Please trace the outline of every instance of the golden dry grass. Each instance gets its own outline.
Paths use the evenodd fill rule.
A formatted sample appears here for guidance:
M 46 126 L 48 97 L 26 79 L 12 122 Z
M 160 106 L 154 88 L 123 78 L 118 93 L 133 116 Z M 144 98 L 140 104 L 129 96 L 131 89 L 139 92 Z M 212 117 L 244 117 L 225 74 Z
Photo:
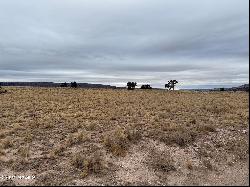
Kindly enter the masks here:
M 203 168 L 203 170 L 214 170 L 219 164 L 231 163 L 227 165 L 233 166 L 238 163 L 246 163 L 248 158 L 248 135 L 249 105 L 248 92 L 218 92 L 204 93 L 181 91 L 149 90 L 132 90 L 90 89 L 50 88 L 20 88 L 10 87 L 7 93 L 0 95 L 0 172 L 4 174 L 21 172 L 22 173 L 32 172 L 36 177 L 32 184 L 37 185 L 73 185 L 82 180 L 86 182 L 89 177 L 99 177 L 103 184 L 126 184 L 126 181 L 118 183 L 114 177 L 120 168 L 115 163 L 124 157 L 129 156 L 131 147 L 135 145 L 145 145 L 152 140 L 168 147 L 173 147 L 183 150 L 196 149 L 195 155 L 202 162 L 196 167 L 190 159 L 186 162 L 184 167 L 193 172 Z M 145 167 L 154 172 L 159 171 L 168 173 L 168 171 L 178 172 L 172 159 L 166 157 L 166 150 L 157 151 L 146 159 Z M 167 179 L 161 178 L 161 184 L 168 184 Z M 6 185 L 6 180 L 1 182 Z M 78 184 L 89 184 L 82 182 Z M 132 184 L 141 185 L 136 182 Z

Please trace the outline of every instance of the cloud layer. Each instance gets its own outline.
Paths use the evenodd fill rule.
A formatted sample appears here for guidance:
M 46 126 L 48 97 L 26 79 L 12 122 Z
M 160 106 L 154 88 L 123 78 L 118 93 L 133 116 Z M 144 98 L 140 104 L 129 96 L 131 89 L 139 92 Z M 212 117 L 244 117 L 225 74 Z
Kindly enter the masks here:
M 59 82 L 75 80 L 79 82 L 102 83 L 123 86 L 129 81 L 135 81 L 139 83 L 150 83 L 155 87 L 162 87 L 167 80 L 178 79 L 180 88 L 196 87 L 234 86 L 248 82 L 249 76 L 249 66 L 248 62 L 249 56 L 249 0 L 202 0 L 190 0 L 186 1 L 178 0 L 74 0 L 38 0 L 34 1 L 18 0 L 1 0 L 0 8 L 0 81 L 52 81 Z

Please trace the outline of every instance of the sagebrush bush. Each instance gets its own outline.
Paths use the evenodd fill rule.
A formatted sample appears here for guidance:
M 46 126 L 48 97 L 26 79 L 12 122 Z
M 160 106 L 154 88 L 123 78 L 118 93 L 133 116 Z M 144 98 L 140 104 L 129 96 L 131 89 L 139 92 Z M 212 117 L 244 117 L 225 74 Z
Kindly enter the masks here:
M 77 153 L 74 157 L 73 155 L 72 162 L 71 160 L 73 166 L 80 170 L 82 172 L 80 176 L 85 177 L 91 174 L 103 174 L 106 168 L 106 163 L 102 155 L 98 152 L 96 152 L 90 155 L 87 155 L 82 152 L 79 152 L 81 153 Z
M 124 129 L 118 128 L 117 129 L 108 133 L 107 134 L 104 138 L 104 145 L 106 146 L 107 150 L 114 154 L 114 155 L 119 156 L 125 156 L 125 155 L 130 143 L 128 137 L 128 135 Z
M 176 171 L 175 161 L 173 159 L 170 153 L 166 151 L 162 151 L 154 149 L 153 149 L 151 150 L 150 151 L 150 155 L 148 159 L 146 160 L 146 164 L 157 172 L 165 172 Z
M 71 145 L 82 143 L 88 140 L 89 140 L 88 134 L 86 132 L 80 131 L 80 132 L 72 134 L 69 134 L 66 140 L 66 145 L 69 146 L 73 146 Z

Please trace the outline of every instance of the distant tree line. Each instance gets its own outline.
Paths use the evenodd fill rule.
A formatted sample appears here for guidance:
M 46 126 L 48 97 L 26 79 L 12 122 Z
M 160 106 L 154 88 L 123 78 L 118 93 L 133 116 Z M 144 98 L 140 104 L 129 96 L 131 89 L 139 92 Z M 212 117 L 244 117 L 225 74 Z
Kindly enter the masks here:
M 71 82 L 70 85 L 71 88 L 77 88 L 78 86 L 78 84 L 74 81 L 75 82 Z M 60 87 L 68 87 L 68 85 L 65 81 L 64 83 L 62 83 L 61 82 Z
M 144 85 L 143 86 L 142 84 L 141 89 L 152 89 L 152 87 L 148 84 Z
M 176 80 L 170 80 L 166 85 L 165 83 L 165 88 L 168 88 L 169 90 L 173 89 L 174 90 L 175 85 L 179 82 Z M 134 90 L 137 85 L 137 83 L 135 82 L 128 82 L 127 85 L 127 89 L 130 90 Z M 148 84 L 144 85 L 143 86 L 142 84 L 141 89 L 152 89 L 152 87 Z

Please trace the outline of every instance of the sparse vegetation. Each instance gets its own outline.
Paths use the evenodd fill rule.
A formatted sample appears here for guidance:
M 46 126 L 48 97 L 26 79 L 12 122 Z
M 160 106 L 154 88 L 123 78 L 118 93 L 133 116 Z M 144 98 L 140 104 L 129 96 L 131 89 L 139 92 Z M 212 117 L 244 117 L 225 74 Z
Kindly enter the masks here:
M 0 94 L 7 93 L 7 90 L 3 89 L 0 85 Z
M 72 165 L 81 171 L 81 177 L 83 177 L 83 178 L 91 174 L 100 174 L 104 173 L 106 165 L 105 167 L 105 163 L 106 164 L 102 157 L 102 155 L 98 152 L 96 152 L 90 156 L 80 152 L 81 153 L 77 153 L 72 159 Z
M 90 89 L 30 88 L 22 88 L 8 87 L 8 94 L 0 95 L 0 172 L 10 172 L 14 174 L 31 171 L 38 178 L 28 184 L 65 184 L 70 185 L 79 184 L 94 184 L 87 181 L 101 180 L 103 184 L 111 185 L 122 184 L 158 184 L 154 181 L 160 180 L 162 184 L 166 184 L 172 174 L 184 175 L 187 179 L 186 171 L 197 177 L 198 173 L 203 176 L 208 176 L 204 172 L 214 172 L 218 169 L 221 175 L 227 170 L 223 167 L 235 167 L 241 164 L 246 165 L 249 153 L 248 146 L 248 139 L 249 101 L 247 92 L 192 92 L 180 91 L 170 92 L 163 90 L 144 91 L 139 89 L 131 92 L 126 90 Z M 141 161 L 143 168 L 141 172 L 152 172 L 148 178 L 153 181 L 130 182 L 125 174 L 130 166 L 132 169 L 140 160 L 138 156 L 132 157 L 133 154 L 148 155 L 145 162 Z M 128 166 L 127 161 L 139 159 Z M 156 148 L 152 150 L 147 147 L 152 144 Z M 177 158 L 181 153 L 183 157 Z M 135 168 L 132 172 L 138 172 Z M 124 164 L 128 169 L 124 169 Z
M 175 163 L 170 153 L 166 151 L 159 151 L 154 149 L 150 151 L 152 152 L 151 153 L 148 159 L 147 164 L 154 169 L 155 172 L 166 172 L 175 171 L 176 169 Z
M 21 147 L 18 149 L 18 153 L 23 159 L 24 157 L 24 159 L 29 157 L 30 155 L 29 147 L 27 146 L 25 147 Z
M 9 148 L 13 146 L 13 143 L 10 137 L 8 137 L 2 140 L 1 141 L 1 146 L 4 150 L 5 149 Z
M 128 138 L 128 134 L 123 129 L 119 128 L 115 130 L 110 132 L 105 135 L 104 140 L 104 145 L 106 146 L 107 150 L 113 153 L 114 155 L 119 156 L 125 156 L 125 155 L 130 143 Z

